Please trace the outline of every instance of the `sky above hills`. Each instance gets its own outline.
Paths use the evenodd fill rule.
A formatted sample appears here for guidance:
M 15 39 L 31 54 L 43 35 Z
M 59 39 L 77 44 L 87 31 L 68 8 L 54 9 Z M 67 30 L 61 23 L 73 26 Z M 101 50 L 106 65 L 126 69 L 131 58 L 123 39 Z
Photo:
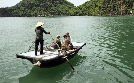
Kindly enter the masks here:
M 15 5 L 21 1 L 23 0 L 0 0 L 0 8 L 3 7 L 10 7 Z M 90 1 L 88 0 L 66 0 L 72 3 L 76 6 L 80 5 L 86 2 L 86 1 Z

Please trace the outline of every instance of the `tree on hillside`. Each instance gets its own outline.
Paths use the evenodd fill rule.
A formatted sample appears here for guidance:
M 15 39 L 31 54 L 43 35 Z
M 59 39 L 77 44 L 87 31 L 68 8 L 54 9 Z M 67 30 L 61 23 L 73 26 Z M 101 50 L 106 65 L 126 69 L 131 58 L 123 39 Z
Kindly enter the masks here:
M 79 6 L 73 6 L 75 5 L 71 3 L 66 0 L 23 0 L 16 4 L 15 6 L 3 8 L 0 8 L 0 16 L 32 16 L 64 16 L 62 15 L 69 16 L 67 15 L 76 16 L 82 16 L 86 15 L 90 16 L 103 15 L 107 16 L 106 15 L 110 16 L 115 15 L 130 15 L 134 14 L 134 0 L 92 0 L 88 1 L 83 4 Z

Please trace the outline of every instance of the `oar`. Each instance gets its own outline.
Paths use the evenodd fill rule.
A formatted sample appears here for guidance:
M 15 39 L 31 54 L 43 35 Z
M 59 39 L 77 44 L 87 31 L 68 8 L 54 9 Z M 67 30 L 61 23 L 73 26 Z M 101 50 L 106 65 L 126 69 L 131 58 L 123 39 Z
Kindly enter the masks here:
M 54 42 L 58 47 L 60 49 L 59 45 L 57 44 L 51 34 L 50 35 Z
M 70 62 L 66 57 L 64 53 L 63 55 L 64 57 L 74 72 L 77 72 L 77 74 L 78 74 L 86 79 L 86 77 L 85 76 L 81 74 L 77 71 L 76 71 Z M 54 39 L 50 33 L 51 38 L 54 40 Z M 58 44 L 55 42 L 58 47 L 59 48 L 60 48 Z
M 65 52 L 63 55 L 66 60 L 72 69 L 74 72 L 75 70 L 74 68 L 68 59 L 67 57 L 66 59 Z
M 74 68 L 68 59 L 66 58 L 65 53 L 64 55 L 63 53 L 64 57 L 71 67 L 74 72 L 75 70 Z M 50 35 L 51 37 L 58 47 L 60 49 L 59 45 L 54 41 L 54 39 L 50 33 Z
M 29 46 L 28 52 L 29 52 L 31 48 L 35 42 L 33 42 L 31 46 Z
M 51 34 L 50 35 L 54 42 L 54 39 Z

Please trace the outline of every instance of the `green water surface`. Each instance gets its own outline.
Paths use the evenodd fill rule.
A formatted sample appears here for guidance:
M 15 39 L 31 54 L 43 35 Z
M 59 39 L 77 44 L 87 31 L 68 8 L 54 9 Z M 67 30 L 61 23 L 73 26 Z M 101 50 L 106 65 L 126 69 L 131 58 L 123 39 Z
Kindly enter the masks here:
M 1 17 L 0 20 L 0 83 L 134 83 L 134 16 L 108 17 L 103 17 L 81 16 L 68 16 L 66 17 L 49 17 L 51 18 L 45 17 Z M 38 67 L 33 66 L 29 61 L 16 58 L 16 54 L 28 51 L 28 50 L 35 38 L 35 26 L 38 21 L 41 21 L 45 23 L 43 27 L 46 31 L 50 31 L 53 37 L 56 37 L 56 35 L 60 34 L 63 40 L 62 36 L 67 32 L 69 32 L 72 38 L 72 41 L 84 42 L 87 44 L 79 52 L 75 57 L 70 60 L 70 62 L 73 66 L 80 74 L 73 72 L 71 68 L 67 62 L 59 66 L 51 68 L 44 68 L 42 69 Z M 49 45 L 53 41 L 50 35 L 44 35 L 44 47 Z M 80 76 L 81 73 L 84 77 Z

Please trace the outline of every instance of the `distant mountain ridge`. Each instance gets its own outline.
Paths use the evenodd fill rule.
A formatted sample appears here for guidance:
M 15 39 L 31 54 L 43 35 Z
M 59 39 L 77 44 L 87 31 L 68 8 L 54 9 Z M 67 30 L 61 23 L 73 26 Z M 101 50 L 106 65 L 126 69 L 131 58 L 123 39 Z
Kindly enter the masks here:
M 92 0 L 88 1 L 83 4 L 79 6 L 75 6 L 70 2 L 69 2 L 66 0 L 23 0 L 16 4 L 15 6 L 3 8 L 0 8 L 0 16 L 3 17 L 25 17 L 25 16 L 29 17 L 46 16 L 85 16 L 83 15 L 92 16 L 103 16 L 124 15 L 133 15 L 134 13 L 134 0 Z

